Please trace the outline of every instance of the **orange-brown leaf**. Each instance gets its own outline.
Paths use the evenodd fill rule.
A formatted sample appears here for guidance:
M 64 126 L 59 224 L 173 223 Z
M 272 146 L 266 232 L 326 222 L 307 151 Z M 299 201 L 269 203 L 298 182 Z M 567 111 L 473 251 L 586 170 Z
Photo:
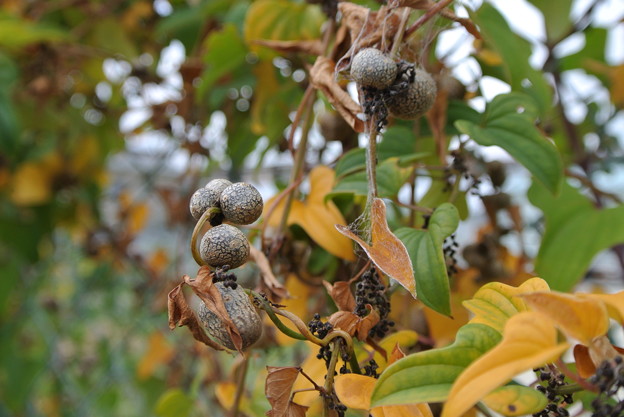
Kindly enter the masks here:
M 596 372 L 596 368 L 590 356 L 588 347 L 582 344 L 578 344 L 574 346 L 573 353 L 575 360 L 576 365 L 576 369 L 579 374 L 582 378 L 588 378 Z
M 137 366 L 137 376 L 139 380 L 144 380 L 152 376 L 157 367 L 160 365 L 168 363 L 173 357 L 175 352 L 174 348 L 169 344 L 164 336 L 159 330 L 150 335 L 148 342 L 148 349 L 139 362 Z
M 186 284 L 182 282 L 171 291 L 168 295 L 168 310 L 169 328 L 173 330 L 176 326 L 180 327 L 187 326 L 195 339 L 216 350 L 225 350 L 222 346 L 213 341 L 207 336 L 194 311 L 188 305 L 181 288 Z
M 258 266 L 263 283 L 265 287 L 268 291 L 279 299 L 282 299 L 288 297 L 288 292 L 284 286 L 279 282 L 273 273 L 269 262 L 263 252 L 251 245 L 250 246 L 250 260 L 254 262 Z
M 410 258 L 407 250 L 405 246 L 392 232 L 388 226 L 386 216 L 386 206 L 382 199 L 376 198 L 372 201 L 371 214 L 371 230 L 372 245 L 369 245 L 349 229 L 345 226 L 335 226 L 340 232 L 358 243 L 376 265 L 386 274 L 397 281 L 416 298 L 416 290 L 413 270 Z
M 330 296 L 336 304 L 339 310 L 344 311 L 348 311 L 350 312 L 354 310 L 356 306 L 356 302 L 354 297 L 351 291 L 350 283 L 346 281 L 342 281 L 336 282 L 333 285 L 326 281 L 322 281 L 327 290 Z
M 380 318 L 378 312 L 370 305 L 366 305 L 367 309 L 369 310 L 369 314 L 365 317 L 361 317 L 349 311 L 339 311 L 333 314 L 328 318 L 328 322 L 332 324 L 335 328 L 343 330 L 362 341 L 366 340 L 371 329 L 374 326 L 379 322 Z
M 272 408 L 267 415 L 274 417 L 282 417 L 291 416 L 288 413 L 290 404 L 291 392 L 293 385 L 299 374 L 301 369 L 297 367 L 275 367 L 267 366 L 268 373 L 265 386 L 265 395 Z

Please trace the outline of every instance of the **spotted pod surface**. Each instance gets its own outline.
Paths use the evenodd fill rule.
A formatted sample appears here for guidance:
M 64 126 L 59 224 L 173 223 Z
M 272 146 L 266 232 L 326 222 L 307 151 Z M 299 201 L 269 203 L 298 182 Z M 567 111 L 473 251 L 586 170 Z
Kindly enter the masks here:
M 200 254 L 203 261 L 208 265 L 212 267 L 216 267 L 228 265 L 233 269 L 242 265 L 247 261 L 250 252 L 249 243 L 244 233 L 235 227 L 227 224 L 222 224 L 208 230 L 202 238 L 200 245 Z
M 365 48 L 358 52 L 352 60 L 350 73 L 353 80 L 360 85 L 382 89 L 389 87 L 396 79 L 398 70 L 397 65 L 390 57 L 384 54 L 380 50 L 373 48 Z
M 193 194 L 190 200 L 189 207 L 192 215 L 197 221 L 202 216 L 204 212 L 210 208 L 220 206 L 220 196 L 223 190 L 232 184 L 231 182 L 225 179 L 214 179 L 207 183 L 206 186 L 199 189 Z
M 437 90 L 435 82 L 429 73 L 421 69 L 415 69 L 415 73 L 414 82 L 409 84 L 405 90 L 386 99 L 385 103 L 391 115 L 398 118 L 408 120 L 417 118 L 429 110 L 432 106 L 435 100 L 437 94 Z
M 223 282 L 217 282 L 215 285 L 219 291 L 223 300 L 226 310 L 239 332 L 242 338 L 242 348 L 244 349 L 252 345 L 259 339 L 262 334 L 262 322 L 260 317 L 248 296 L 240 285 L 235 289 L 225 286 Z M 234 351 L 235 347 L 227 331 L 226 327 L 219 317 L 207 308 L 202 301 L 198 315 L 203 324 L 206 328 L 208 333 L 224 346 Z
M 250 224 L 257 220 L 263 212 L 263 201 L 261 196 L 257 189 L 249 183 L 239 182 L 231 185 L 224 189 L 220 197 L 220 204 L 223 215 L 226 221 L 235 224 L 243 225 Z

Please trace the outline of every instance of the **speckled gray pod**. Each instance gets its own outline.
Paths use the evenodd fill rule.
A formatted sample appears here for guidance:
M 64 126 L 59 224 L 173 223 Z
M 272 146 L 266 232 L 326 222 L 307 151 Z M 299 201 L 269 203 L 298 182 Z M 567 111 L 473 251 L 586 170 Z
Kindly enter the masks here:
M 390 97 L 385 103 L 391 115 L 398 118 L 408 120 L 417 118 L 423 114 L 431 108 L 436 98 L 437 90 L 435 82 L 429 73 L 421 69 L 415 69 L 415 75 L 414 82 L 408 85 L 407 89 L 400 93 Z
M 235 224 L 243 225 L 250 224 L 257 220 L 263 212 L 263 201 L 261 196 L 257 189 L 248 183 L 240 182 L 231 185 L 222 191 L 220 198 L 220 204 L 222 212 L 226 221 Z
M 372 87 L 379 89 L 383 89 L 388 87 L 395 81 L 397 74 L 397 64 L 388 56 L 383 54 L 380 50 L 373 48 L 366 48 L 359 51 L 352 60 L 350 73 L 353 80 L 360 85 Z
M 255 343 L 260 337 L 262 333 L 262 323 L 260 317 L 249 298 L 240 285 L 235 290 L 225 286 L 223 282 L 218 282 L 215 285 L 219 291 L 224 302 L 227 311 L 242 337 L 242 348 L 244 349 Z M 234 351 L 235 347 L 228 333 L 224 324 L 213 312 L 208 309 L 204 303 L 201 303 L 198 315 L 200 319 L 206 328 L 208 333 L 224 346 Z
M 232 184 L 231 182 L 225 179 L 215 179 L 208 182 L 206 186 L 197 190 L 191 197 L 189 206 L 192 215 L 197 221 L 201 217 L 206 210 L 212 207 L 219 207 L 220 203 L 219 202 L 220 196 L 223 190 Z
M 203 261 L 208 265 L 212 267 L 217 267 L 227 265 L 231 268 L 236 268 L 242 265 L 247 261 L 250 251 L 249 243 L 245 235 L 240 230 L 233 226 L 224 224 L 209 229 L 203 237 L 200 244 L 200 254 Z

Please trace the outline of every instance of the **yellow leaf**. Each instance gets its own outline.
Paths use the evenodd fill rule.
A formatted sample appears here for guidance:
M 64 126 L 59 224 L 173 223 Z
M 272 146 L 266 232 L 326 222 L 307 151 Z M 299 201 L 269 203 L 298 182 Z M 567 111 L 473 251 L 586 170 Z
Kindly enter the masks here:
M 345 405 L 350 408 L 368 410 L 370 409 L 370 400 L 372 392 L 376 382 L 376 379 L 371 377 L 358 374 L 345 374 L 336 376 L 334 381 L 336 393 L 341 402 Z
M 271 60 L 262 60 L 255 66 L 253 71 L 258 81 L 254 93 L 254 99 L 251 108 L 251 129 L 254 134 L 261 135 L 265 133 L 267 128 L 264 118 L 267 104 L 272 96 L 279 90 L 279 85 L 275 73 L 275 68 Z
M 525 294 L 521 296 L 530 308 L 547 316 L 568 336 L 578 340 L 585 345 L 589 345 L 594 338 L 601 336 L 607 333 L 609 326 L 609 320 L 606 307 L 602 301 L 574 295 L 555 292 L 535 292 L 537 293 Z
M 370 409 L 370 398 L 377 379 L 371 377 L 357 374 L 346 374 L 336 376 L 335 381 L 335 388 L 337 396 L 343 404 L 350 408 L 368 410 Z M 427 404 L 410 404 L 406 405 L 398 405 L 374 407 L 370 412 L 373 417 L 432 417 L 432 414 Z
M 548 284 L 542 278 L 533 278 L 526 281 L 518 287 L 514 287 L 497 282 L 493 282 L 486 284 L 479 289 L 471 300 L 465 300 L 462 304 L 476 316 L 469 322 L 485 324 L 496 329 L 502 333 L 506 322 L 511 317 L 519 312 L 525 311 L 528 309 L 525 303 L 518 295 L 531 292 L 549 290 Z
M 130 236 L 135 235 L 143 229 L 146 223 L 149 213 L 149 206 L 145 203 L 141 203 L 133 206 L 131 208 L 128 215 L 128 222 L 127 231 Z
M 552 361 L 559 357 L 568 347 L 567 343 L 557 344 L 557 333 L 555 327 L 547 317 L 535 312 L 526 311 L 515 315 L 508 320 L 505 326 L 502 340 L 498 345 L 475 361 L 461 373 L 452 387 L 442 413 L 442 417 L 459 417 L 494 389 L 508 382 L 517 374 Z
M 34 162 L 26 162 L 18 167 L 12 178 L 10 199 L 17 205 L 22 206 L 27 206 L 43 204 L 50 200 L 53 196 L 53 191 L 52 187 L 56 175 L 60 173 L 62 169 L 62 161 L 60 157 L 57 153 L 49 153 L 41 160 Z
M 160 331 L 156 331 L 150 335 L 148 343 L 148 349 L 146 353 L 139 362 L 137 368 L 137 376 L 139 380 L 144 380 L 152 376 L 154 372 L 159 365 L 168 363 L 173 357 L 175 351 Z
M 351 241 L 336 231 L 334 225 L 345 225 L 346 221 L 334 203 L 330 201 L 325 202 L 324 198 L 332 190 L 335 174 L 331 168 L 324 166 L 317 166 L 309 173 L 310 185 L 310 193 L 305 201 L 293 201 L 288 217 L 287 225 L 297 224 L 303 228 L 313 241 L 332 254 L 340 258 L 351 261 L 355 260 Z M 276 197 L 274 197 L 265 204 L 264 217 L 270 226 L 278 226 L 284 212 L 285 197 L 280 201 L 274 209 L 272 209 Z M 271 209 L 270 217 L 267 217 Z
M 451 293 L 451 317 L 446 316 L 439 313 L 426 306 L 422 309 L 426 318 L 431 338 L 433 338 L 436 347 L 443 347 L 448 345 L 454 341 L 457 331 L 469 321 L 469 312 L 462 306 L 457 293 Z
M 341 233 L 358 243 L 371 259 L 383 272 L 397 281 L 416 299 L 416 287 L 413 270 L 409 254 L 403 242 L 394 235 L 388 226 L 386 216 L 386 206 L 382 199 L 376 198 L 372 201 L 371 214 L 371 234 L 372 244 L 369 245 L 345 226 L 335 226 Z
M 587 298 L 601 301 L 606 305 L 609 316 L 620 323 L 620 324 L 624 324 L 624 290 L 614 294 L 576 294 L 583 298 Z
M 492 410 L 500 414 L 507 416 L 517 416 L 534 414 L 539 412 L 545 408 L 548 403 L 546 397 L 534 388 L 518 385 L 502 386 L 483 398 L 483 403 Z
M 232 382 L 221 382 L 216 384 L 215 389 L 215 396 L 222 407 L 226 410 L 230 410 L 233 406 L 235 397 L 236 389 L 236 384 Z
M 162 248 L 157 248 L 147 261 L 147 265 L 154 274 L 159 275 L 163 273 L 169 264 L 169 258 L 166 250 Z

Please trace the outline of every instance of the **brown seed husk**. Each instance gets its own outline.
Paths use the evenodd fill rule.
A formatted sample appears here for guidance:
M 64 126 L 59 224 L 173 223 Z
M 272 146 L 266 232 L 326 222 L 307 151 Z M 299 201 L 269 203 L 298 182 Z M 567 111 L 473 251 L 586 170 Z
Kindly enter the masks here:
M 415 69 L 415 75 L 414 82 L 408 85 L 407 89 L 387 99 L 385 103 L 391 115 L 398 118 L 408 120 L 415 119 L 422 115 L 430 109 L 434 103 L 437 94 L 437 90 L 435 82 L 429 73 L 421 69 Z
M 248 241 L 245 235 L 240 230 L 233 226 L 225 224 L 221 224 L 208 230 L 201 240 L 200 249 L 200 254 L 203 261 L 209 266 L 214 267 L 229 265 L 230 268 L 236 268 L 244 264 L 248 259 L 250 250 Z

